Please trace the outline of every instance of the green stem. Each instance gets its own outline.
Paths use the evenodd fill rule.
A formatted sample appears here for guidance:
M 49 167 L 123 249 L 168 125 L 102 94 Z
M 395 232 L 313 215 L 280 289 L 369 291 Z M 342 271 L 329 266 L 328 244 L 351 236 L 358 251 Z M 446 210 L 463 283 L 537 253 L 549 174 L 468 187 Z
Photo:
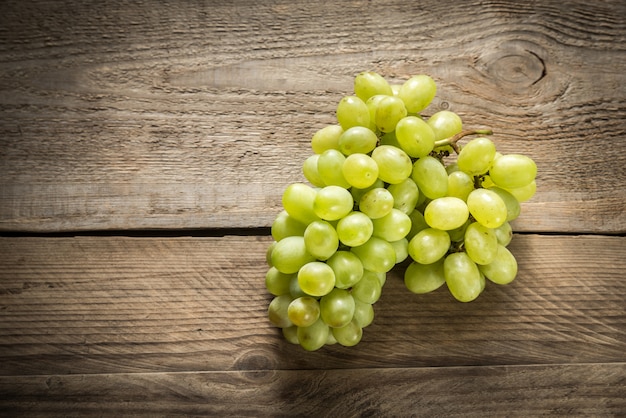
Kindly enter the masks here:
M 440 140 L 435 142 L 434 146 L 435 148 L 449 145 L 453 148 L 456 153 L 459 154 L 460 150 L 457 144 L 458 141 L 462 138 L 469 135 L 489 135 L 493 134 L 492 129 L 478 129 L 474 130 L 464 130 L 453 136 L 445 139 Z

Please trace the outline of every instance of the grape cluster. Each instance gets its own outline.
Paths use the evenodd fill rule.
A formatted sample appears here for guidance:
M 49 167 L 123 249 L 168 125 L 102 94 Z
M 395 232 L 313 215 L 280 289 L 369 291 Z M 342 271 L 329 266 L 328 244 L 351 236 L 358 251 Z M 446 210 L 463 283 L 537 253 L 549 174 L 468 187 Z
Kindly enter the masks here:
M 473 301 L 485 288 L 486 279 L 499 284 L 511 283 L 517 273 L 517 262 L 507 247 L 512 238 L 511 221 L 520 215 L 520 204 L 535 194 L 537 165 L 527 156 L 516 154 L 500 154 L 491 140 L 485 137 L 490 131 L 465 131 L 460 116 L 445 109 L 427 117 L 421 115 L 435 97 L 437 86 L 428 75 L 415 75 L 401 84 L 391 84 L 376 72 L 362 72 L 354 78 L 354 94 L 342 98 L 336 108 L 337 123 L 323 127 L 312 136 L 311 146 L 314 153 L 305 160 L 302 169 L 307 182 L 289 184 L 282 196 L 283 211 L 273 221 L 271 233 L 274 240 L 267 250 L 268 269 L 265 280 L 266 289 L 274 296 L 268 307 L 270 322 L 281 328 L 286 339 L 312 352 L 327 344 L 356 345 L 374 316 L 373 306 L 380 297 L 387 273 L 397 264 L 407 260 L 404 281 L 409 290 L 418 294 L 430 292 L 446 284 L 453 297 L 462 302 Z M 470 134 L 478 136 L 461 148 L 457 141 Z

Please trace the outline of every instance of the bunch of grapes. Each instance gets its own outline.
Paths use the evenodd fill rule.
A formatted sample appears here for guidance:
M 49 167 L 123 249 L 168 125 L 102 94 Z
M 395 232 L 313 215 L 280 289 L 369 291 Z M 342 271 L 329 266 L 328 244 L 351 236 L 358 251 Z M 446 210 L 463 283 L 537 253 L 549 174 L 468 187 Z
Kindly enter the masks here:
M 455 299 L 464 302 L 472 301 L 483 291 L 487 280 L 499 284 L 511 283 L 517 273 L 517 262 L 507 247 L 512 238 L 510 222 L 520 215 L 520 204 L 535 194 L 537 165 L 525 155 L 498 153 L 486 130 L 464 130 L 460 116 L 446 109 L 427 117 L 421 115 L 435 97 L 437 84 L 428 75 L 416 75 L 399 85 L 391 84 L 376 72 L 362 72 L 354 78 L 354 94 L 341 99 L 336 108 L 337 124 L 325 126 L 312 136 L 311 146 L 314 153 L 303 163 L 303 174 L 308 183 L 291 183 L 282 194 L 283 209 L 272 224 L 271 232 L 274 240 L 267 250 L 268 271 L 265 280 L 266 288 L 274 297 L 268 308 L 269 321 L 281 328 L 286 339 L 312 352 L 327 344 L 355 345 L 361 340 L 364 328 L 373 322 L 375 302 L 380 298 L 387 274 L 396 264 L 408 260 L 404 281 L 408 290 L 419 294 L 433 291 L 445 284 Z M 469 135 L 477 135 L 461 148 L 457 141 Z

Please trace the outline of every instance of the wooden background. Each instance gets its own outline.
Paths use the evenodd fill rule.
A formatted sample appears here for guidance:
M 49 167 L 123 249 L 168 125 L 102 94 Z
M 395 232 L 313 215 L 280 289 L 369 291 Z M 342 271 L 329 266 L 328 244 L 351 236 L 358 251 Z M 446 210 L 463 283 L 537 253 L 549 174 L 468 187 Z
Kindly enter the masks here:
M 32 1 L 0 2 L 0 415 L 5 416 L 538 416 L 626 416 L 626 3 L 620 0 L 578 1 L 286 1 Z M 265 317 L 270 297 L 264 289 L 265 251 L 271 240 L 268 227 L 281 208 L 280 197 L 287 184 L 303 180 L 301 164 L 312 152 L 308 143 L 314 131 L 334 121 L 335 103 L 351 91 L 354 74 L 374 69 L 393 82 L 424 72 L 438 81 L 438 96 L 426 114 L 447 108 L 461 114 L 466 127 L 491 127 L 499 151 L 525 153 L 537 161 L 539 190 L 514 225 L 516 233 L 511 248 L 521 266 L 517 280 L 507 286 L 489 285 L 480 299 L 468 304 L 456 303 L 444 288 L 428 295 L 414 296 L 404 288 L 400 267 L 391 273 L 376 308 L 376 318 L 356 348 L 332 346 L 311 354 L 286 343 Z

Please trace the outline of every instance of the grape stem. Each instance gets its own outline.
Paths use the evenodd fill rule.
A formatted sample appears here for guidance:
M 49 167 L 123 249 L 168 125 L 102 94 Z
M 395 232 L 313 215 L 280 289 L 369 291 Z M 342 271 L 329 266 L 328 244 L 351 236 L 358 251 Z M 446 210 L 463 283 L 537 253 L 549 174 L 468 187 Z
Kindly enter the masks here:
M 489 135 L 493 134 L 492 129 L 478 129 L 474 130 L 464 130 L 451 137 L 440 140 L 435 142 L 434 146 L 435 148 L 448 145 L 452 147 L 456 154 L 460 154 L 460 149 L 457 142 L 464 137 L 470 135 Z

